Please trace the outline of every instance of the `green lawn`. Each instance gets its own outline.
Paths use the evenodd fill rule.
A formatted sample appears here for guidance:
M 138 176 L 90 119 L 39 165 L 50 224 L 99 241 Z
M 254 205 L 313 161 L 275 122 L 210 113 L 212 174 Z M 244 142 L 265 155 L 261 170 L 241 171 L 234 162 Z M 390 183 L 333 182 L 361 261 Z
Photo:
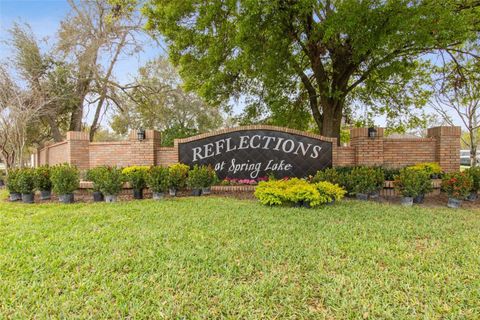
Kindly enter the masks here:
M 145 201 L 113 204 L 31 205 L 0 203 L 0 318 L 66 318 L 186 318 L 237 318 L 260 319 L 264 318 L 397 319 L 480 319 L 480 212 L 463 210 L 404 208 L 373 203 L 346 202 L 323 209 L 266 208 L 253 201 L 201 197 L 158 201 Z

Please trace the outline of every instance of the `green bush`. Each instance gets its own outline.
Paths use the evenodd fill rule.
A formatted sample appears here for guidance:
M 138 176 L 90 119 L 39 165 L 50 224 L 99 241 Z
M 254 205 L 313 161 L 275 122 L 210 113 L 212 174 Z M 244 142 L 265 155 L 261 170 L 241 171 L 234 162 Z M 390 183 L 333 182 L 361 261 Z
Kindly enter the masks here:
M 127 182 L 129 182 L 131 187 L 136 190 L 140 190 L 145 189 L 147 185 L 146 180 L 150 167 L 146 166 L 132 166 L 124 168 L 122 172 Z
M 346 190 L 341 187 L 337 184 L 334 184 L 326 181 L 323 181 L 315 183 L 315 186 L 320 193 L 321 194 L 323 194 L 329 198 L 328 202 L 341 200 L 345 195 L 346 194 Z
M 462 172 L 454 172 L 445 175 L 442 180 L 442 190 L 447 193 L 450 198 L 461 200 L 465 198 L 471 192 L 473 184 L 472 177 L 468 173 Z
M 105 195 L 114 196 L 119 194 L 123 187 L 124 181 L 125 183 L 125 178 L 120 168 L 114 167 L 106 166 L 104 170 L 99 171 L 100 186 L 100 191 Z
M 51 191 L 52 189 L 51 174 L 51 170 L 49 166 L 45 165 L 46 166 L 41 166 L 35 169 L 35 186 L 37 190 L 42 191 Z
M 155 167 L 151 167 L 148 173 L 147 178 L 147 183 L 152 192 L 158 193 L 162 193 L 167 191 L 169 187 L 169 169 L 164 167 L 156 166 Z
M 383 187 L 384 179 L 384 175 L 382 170 L 378 168 L 368 167 L 357 167 L 352 170 L 348 176 L 349 183 L 351 184 L 351 190 L 353 194 L 363 193 L 364 194 L 369 194 L 378 191 Z
M 75 166 L 71 166 L 67 164 L 62 164 L 51 168 L 51 179 L 53 187 L 53 191 L 58 195 L 63 195 L 72 193 L 79 188 L 79 171 Z
M 10 194 L 11 193 L 20 193 L 19 189 L 18 180 L 18 175 L 20 171 L 19 169 L 11 168 L 8 170 L 8 174 L 6 180 L 6 186 Z
M 345 193 L 345 190 L 338 186 L 325 181 L 316 183 L 310 183 L 304 180 L 295 178 L 288 180 L 278 180 L 264 181 L 260 182 L 256 188 L 254 195 L 262 204 L 271 206 L 276 205 L 308 204 L 309 206 L 314 207 L 331 202 L 334 200 L 340 200 Z
M 344 173 L 341 172 L 335 168 L 326 168 L 326 169 L 318 171 L 314 177 L 313 176 L 312 182 L 315 183 L 323 181 L 326 181 L 335 184 L 341 185 L 344 181 Z
M 472 181 L 472 190 L 470 191 L 478 192 L 480 189 L 480 167 L 472 167 L 464 171 L 471 177 Z
M 208 166 L 200 166 L 196 165 L 188 172 L 187 182 L 187 186 L 193 189 L 207 188 L 213 185 L 218 181 L 217 176 L 215 172 L 212 167 Z
M 399 175 L 401 169 L 395 168 L 382 168 L 384 175 L 384 179 L 387 181 L 393 181 L 395 180 L 395 176 Z
M 422 170 L 413 170 L 409 168 L 403 168 L 395 178 L 394 184 L 396 189 L 405 197 L 416 197 L 420 195 L 424 195 L 432 190 L 432 185 L 430 175 L 426 172 Z
M 30 194 L 34 192 L 35 188 L 35 170 L 31 168 L 22 168 L 18 173 L 17 179 L 18 187 L 18 191 L 23 194 Z
M 352 194 L 353 192 L 352 185 L 351 181 L 349 177 L 350 173 L 353 169 L 352 167 L 338 167 L 334 168 L 329 168 L 319 171 L 315 175 L 312 180 L 313 183 L 317 183 L 323 181 L 329 182 L 333 184 L 337 184 L 338 185 L 347 191 L 347 193 Z
M 189 170 L 189 166 L 184 164 L 178 163 L 176 164 L 171 165 L 168 167 L 169 181 L 169 188 L 171 188 L 177 190 L 181 190 L 185 188 L 188 174 Z
M 427 173 L 431 178 L 436 177 L 436 178 L 440 177 L 443 173 L 443 171 L 441 167 L 438 163 L 434 162 L 426 162 L 424 163 L 419 163 L 409 167 L 410 169 L 423 171 Z
M 86 177 L 85 177 L 88 181 L 92 182 L 93 186 L 92 188 L 94 192 L 100 192 L 101 190 L 102 180 L 103 182 L 102 176 L 104 171 L 108 168 L 104 166 L 100 166 L 88 170 L 86 173 Z

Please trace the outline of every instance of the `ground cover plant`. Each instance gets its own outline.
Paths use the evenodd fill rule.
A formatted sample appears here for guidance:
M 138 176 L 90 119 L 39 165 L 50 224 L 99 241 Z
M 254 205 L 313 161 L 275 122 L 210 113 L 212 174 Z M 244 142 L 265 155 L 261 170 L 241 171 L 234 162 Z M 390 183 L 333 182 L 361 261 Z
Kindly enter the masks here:
M 416 318 L 475 319 L 480 313 L 480 280 L 478 274 L 480 243 L 480 216 L 478 211 L 398 207 L 367 202 L 347 201 L 321 209 L 266 207 L 256 202 L 211 197 L 207 198 L 174 198 L 160 202 L 150 201 L 109 204 L 38 205 L 33 207 L 14 203 L 0 202 L 0 314 L 6 318 L 187 318 L 266 318 L 397 319 Z

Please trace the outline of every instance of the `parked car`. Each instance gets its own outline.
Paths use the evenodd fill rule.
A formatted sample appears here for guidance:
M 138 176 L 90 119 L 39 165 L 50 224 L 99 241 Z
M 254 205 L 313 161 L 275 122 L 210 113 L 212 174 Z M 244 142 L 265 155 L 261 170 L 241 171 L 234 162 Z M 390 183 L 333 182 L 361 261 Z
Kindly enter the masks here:
M 460 164 L 463 166 L 470 166 L 470 150 L 460 150 Z M 480 164 L 480 151 L 477 151 L 477 164 Z

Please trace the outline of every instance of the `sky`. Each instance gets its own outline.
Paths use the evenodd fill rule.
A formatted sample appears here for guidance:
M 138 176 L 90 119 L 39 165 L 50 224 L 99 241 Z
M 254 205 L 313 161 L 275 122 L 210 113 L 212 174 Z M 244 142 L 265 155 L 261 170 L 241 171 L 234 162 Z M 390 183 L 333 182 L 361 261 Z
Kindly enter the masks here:
M 0 0 L 0 61 L 7 59 L 11 53 L 11 49 L 4 43 L 9 37 L 8 31 L 15 22 L 20 23 L 28 23 L 41 44 L 42 49 L 44 50 L 52 46 L 61 22 L 68 14 L 70 10 L 70 6 L 66 0 Z M 152 41 L 147 41 L 144 51 L 134 56 L 122 56 L 114 69 L 114 75 L 117 81 L 121 83 L 128 83 L 135 75 L 139 67 L 143 65 L 148 61 L 162 55 L 166 55 L 164 48 L 159 46 Z M 86 121 L 88 122 L 93 113 L 87 110 Z M 108 125 L 108 116 L 103 118 L 102 125 Z M 144 40 L 148 40 L 146 35 Z

